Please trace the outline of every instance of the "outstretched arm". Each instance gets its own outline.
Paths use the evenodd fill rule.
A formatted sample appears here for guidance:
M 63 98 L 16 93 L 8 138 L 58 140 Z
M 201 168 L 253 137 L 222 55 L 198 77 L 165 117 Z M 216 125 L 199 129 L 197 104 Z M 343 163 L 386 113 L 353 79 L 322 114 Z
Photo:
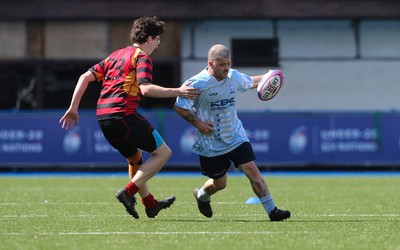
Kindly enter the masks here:
M 74 129 L 74 125 L 75 121 L 78 125 L 79 124 L 79 120 L 78 109 L 81 99 L 87 88 L 89 83 L 96 80 L 94 75 L 89 71 L 86 72 L 80 76 L 74 91 L 72 98 L 71 103 L 68 109 L 63 116 L 58 122 L 62 124 L 62 128 L 68 130 L 69 128 Z
M 251 89 L 259 87 L 258 86 L 259 82 L 265 74 L 261 74 L 263 75 L 250 76 L 253 78 L 254 82 L 253 87 L 252 85 Z M 270 71 L 272 70 L 268 70 L 268 72 Z
M 177 97 L 177 96 L 185 98 L 192 99 L 196 97 L 200 94 L 199 89 L 195 88 L 189 86 L 190 82 L 187 83 L 182 85 L 181 87 L 177 88 L 168 88 L 162 87 L 158 85 L 150 83 L 142 83 L 139 85 L 142 95 L 144 96 L 156 98 L 170 98 Z

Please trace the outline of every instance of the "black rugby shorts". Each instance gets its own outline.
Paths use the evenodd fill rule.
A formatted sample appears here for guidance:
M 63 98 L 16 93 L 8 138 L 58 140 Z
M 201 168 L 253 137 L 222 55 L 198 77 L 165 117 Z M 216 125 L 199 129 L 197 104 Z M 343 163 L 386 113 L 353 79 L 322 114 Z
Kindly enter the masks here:
M 199 156 L 200 160 L 200 165 L 202 174 L 213 179 L 217 179 L 220 178 L 226 174 L 230 167 L 232 162 L 237 169 L 238 165 L 244 164 L 255 160 L 255 156 L 251 145 L 249 142 L 245 142 L 230 152 L 219 156 L 211 157 Z
M 134 156 L 139 148 L 147 152 L 152 152 L 158 148 L 163 142 L 161 138 L 150 123 L 144 117 L 137 113 L 136 113 L 120 119 L 99 120 L 98 123 L 107 141 L 126 158 Z

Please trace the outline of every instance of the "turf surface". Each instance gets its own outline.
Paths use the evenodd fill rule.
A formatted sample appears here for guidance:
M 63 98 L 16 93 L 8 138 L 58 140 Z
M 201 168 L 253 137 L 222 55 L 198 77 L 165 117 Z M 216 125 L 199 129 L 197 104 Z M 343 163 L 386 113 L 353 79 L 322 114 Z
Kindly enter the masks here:
M 164 210 L 154 219 L 147 218 L 142 204 L 136 205 L 141 218 L 136 220 L 126 214 L 124 208 L 114 197 L 116 191 L 127 183 L 127 177 L 74 177 L 0 177 L 0 249 L 176 249 L 245 249 L 249 250 L 260 249 L 400 249 L 400 177 L 367 177 L 273 176 L 265 178 L 269 186 L 276 203 L 280 208 L 292 210 L 292 218 L 283 222 L 270 222 L 262 206 L 258 204 L 245 204 L 246 200 L 254 195 L 246 178 L 242 176 L 229 176 L 227 188 L 212 197 L 213 217 L 209 219 L 202 216 L 198 211 L 191 191 L 205 181 L 205 177 L 171 176 L 157 176 L 149 182 L 152 193 L 158 198 L 163 198 L 172 194 L 178 197 L 172 207 Z

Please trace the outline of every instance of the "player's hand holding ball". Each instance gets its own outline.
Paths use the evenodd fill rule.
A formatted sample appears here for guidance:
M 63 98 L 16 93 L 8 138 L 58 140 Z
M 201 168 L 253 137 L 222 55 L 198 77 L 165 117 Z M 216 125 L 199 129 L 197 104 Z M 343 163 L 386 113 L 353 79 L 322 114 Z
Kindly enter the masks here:
M 257 87 L 258 98 L 263 101 L 267 101 L 275 97 L 283 85 L 284 83 L 284 76 L 280 70 L 270 70 L 265 74 L 259 82 L 259 83 Z

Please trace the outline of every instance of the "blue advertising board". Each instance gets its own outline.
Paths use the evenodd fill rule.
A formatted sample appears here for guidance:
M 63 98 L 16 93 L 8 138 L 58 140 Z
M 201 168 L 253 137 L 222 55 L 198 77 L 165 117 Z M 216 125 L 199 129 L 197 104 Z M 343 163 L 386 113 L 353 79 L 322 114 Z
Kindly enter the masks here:
M 53 166 L 62 165 L 91 165 L 95 166 L 126 165 L 126 163 L 122 156 L 106 141 L 99 127 L 94 113 L 80 113 L 79 125 L 67 131 L 62 129 L 59 120 L 63 113 L 47 113 L 5 114 L 0 115 L 1 120 L 0 131 L 0 165 L 6 166 L 15 165 Z M 157 125 L 156 114 L 151 113 L 147 116 L 150 121 Z
M 258 166 L 292 166 L 316 164 L 323 165 L 400 165 L 400 113 L 377 113 L 373 112 L 355 113 L 281 113 L 239 113 L 239 117 L 243 123 L 256 155 Z M 0 166 L 22 165 L 27 166 L 125 166 L 126 162 L 106 141 L 97 123 L 94 112 L 84 112 L 80 114 L 80 124 L 73 129 L 67 131 L 63 130 L 58 122 L 63 112 L 36 112 L 15 114 L 0 113 Z M 185 167 L 198 166 L 198 156 L 191 152 L 191 148 L 194 142 L 195 129 L 174 112 L 167 111 L 142 112 L 159 132 L 170 147 L 173 153 L 166 166 Z
M 400 132 L 399 127 L 400 115 L 382 115 L 378 117 L 373 113 L 330 114 L 308 113 L 293 114 L 279 113 L 268 114 L 258 113 L 243 113 L 238 115 L 243 123 L 254 150 L 258 165 L 308 165 L 312 164 L 329 165 L 335 165 L 400 164 L 400 151 L 399 144 Z M 170 117 L 166 125 L 167 139 L 174 152 L 170 162 L 176 165 L 189 164 L 197 159 L 190 151 L 194 138 L 194 128 L 178 117 Z

